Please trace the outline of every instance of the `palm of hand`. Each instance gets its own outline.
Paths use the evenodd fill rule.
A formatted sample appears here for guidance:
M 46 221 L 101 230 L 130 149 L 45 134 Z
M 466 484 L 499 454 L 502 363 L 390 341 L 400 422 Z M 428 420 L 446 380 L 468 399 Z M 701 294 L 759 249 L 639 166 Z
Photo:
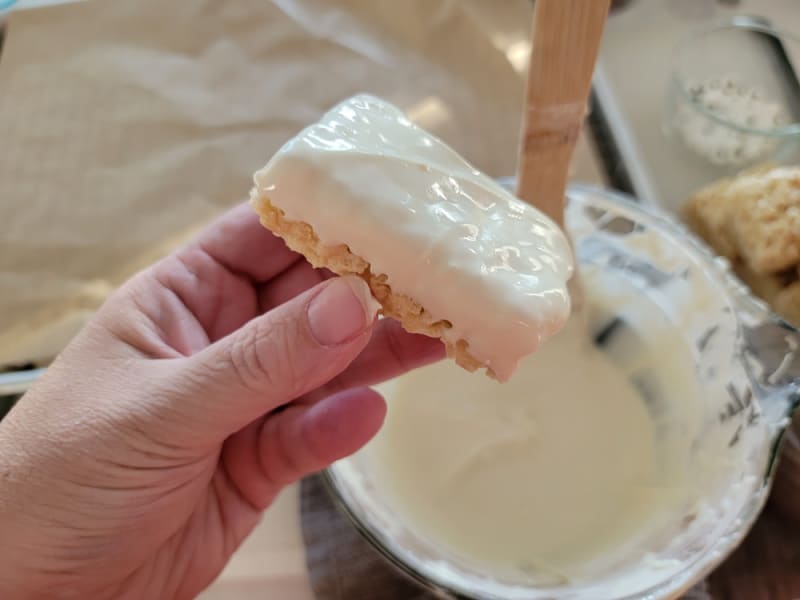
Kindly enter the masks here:
M 43 536 L 22 529 L 32 543 L 63 545 L 46 567 L 63 575 L 53 579 L 52 588 L 70 587 L 90 597 L 192 598 L 213 580 L 283 486 L 356 450 L 374 434 L 383 419 L 384 403 L 374 392 L 359 388 L 440 356 L 440 344 L 403 333 L 395 322 L 383 321 L 346 344 L 348 351 L 324 366 L 290 360 L 291 351 L 280 347 L 272 353 L 272 364 L 261 364 L 247 348 L 264 342 L 258 335 L 240 336 L 247 324 L 268 311 L 275 315 L 267 332 L 273 345 L 291 344 L 288 301 L 326 279 L 261 228 L 247 207 L 231 212 L 193 244 L 136 277 L 107 303 L 92 323 L 51 368 L 47 378 L 12 412 L 11 429 L 32 422 L 47 422 L 45 435 L 62 440 L 57 461 L 52 450 L 32 447 L 25 452 L 42 473 L 39 482 L 30 482 L 20 504 L 26 504 L 45 490 L 70 509 L 46 516 L 52 528 Z M 80 418 L 96 416 L 88 435 L 47 419 L 52 397 L 60 397 L 63 413 Z M 65 469 L 73 474 L 62 487 L 50 485 Z M 231 370 L 240 385 L 230 386 Z M 217 347 L 227 344 L 223 360 Z M 83 457 L 75 467 L 73 452 Z

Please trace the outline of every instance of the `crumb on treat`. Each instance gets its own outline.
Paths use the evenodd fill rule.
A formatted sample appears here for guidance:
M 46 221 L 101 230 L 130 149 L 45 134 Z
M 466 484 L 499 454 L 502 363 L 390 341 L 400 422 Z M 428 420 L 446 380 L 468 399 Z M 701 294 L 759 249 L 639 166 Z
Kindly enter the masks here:
M 326 246 L 321 243 L 315 231 L 308 223 L 286 219 L 283 211 L 272 204 L 268 198 L 253 190 L 251 197 L 251 203 L 258 214 L 262 224 L 276 235 L 282 238 L 290 249 L 303 255 L 316 268 L 326 268 L 339 275 L 357 275 L 367 282 L 375 299 L 382 305 L 381 314 L 398 320 L 406 331 L 441 338 L 452 326 L 448 321 L 434 318 L 426 309 L 413 299 L 393 291 L 385 274 L 373 274 L 369 263 L 363 258 L 351 252 L 347 245 Z M 485 368 L 488 376 L 496 378 L 494 371 L 470 354 L 467 341 L 459 338 L 454 344 L 442 339 L 446 347 L 448 357 L 452 358 L 460 366 L 470 372 Z

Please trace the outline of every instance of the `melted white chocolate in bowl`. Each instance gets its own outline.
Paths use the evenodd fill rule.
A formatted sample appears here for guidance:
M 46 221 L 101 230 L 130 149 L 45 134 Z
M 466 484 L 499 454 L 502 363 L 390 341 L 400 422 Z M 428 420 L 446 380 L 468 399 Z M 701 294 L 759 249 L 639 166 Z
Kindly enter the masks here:
M 341 103 L 285 145 L 255 177 L 256 189 L 291 220 L 309 223 L 326 246 L 347 245 L 351 251 L 369 261 L 373 274 L 386 274 L 393 291 L 416 300 L 437 320 L 447 320 L 453 325 L 443 336 L 451 343 L 466 339 L 470 354 L 504 380 L 511 375 L 519 359 L 535 351 L 541 342 L 560 329 L 571 311 L 566 286 L 572 272 L 572 254 L 566 238 L 557 225 L 539 211 L 521 201 L 473 167 L 440 140 L 414 125 L 396 108 L 376 98 L 362 94 Z
M 510 384 L 473 381 L 444 362 L 399 381 L 385 392 L 391 408 L 386 426 L 372 450 L 374 460 L 381 465 L 375 482 L 384 489 L 397 513 L 441 546 L 491 570 L 539 570 L 565 577 L 582 569 L 648 522 L 650 513 L 658 508 L 655 440 L 652 423 L 638 394 L 621 374 L 571 328 L 552 339 L 533 360 L 524 362 Z M 577 371 L 567 378 L 560 366 L 567 363 Z
M 510 382 L 503 384 L 471 376 L 449 363 L 440 363 L 400 378 L 381 389 L 390 405 L 387 421 L 380 434 L 362 455 L 363 464 L 393 511 L 435 545 L 486 572 L 498 574 L 532 573 L 561 582 L 583 578 L 619 565 L 647 538 L 658 534 L 675 508 L 687 499 L 686 437 L 657 435 L 658 423 L 627 373 L 620 370 L 594 343 L 580 320 L 573 320 L 534 355 L 524 360 Z M 682 382 L 691 364 L 670 351 L 665 340 L 662 376 Z M 691 414 L 683 415 L 688 426 L 695 419 Z M 645 362 L 656 357 L 641 356 Z

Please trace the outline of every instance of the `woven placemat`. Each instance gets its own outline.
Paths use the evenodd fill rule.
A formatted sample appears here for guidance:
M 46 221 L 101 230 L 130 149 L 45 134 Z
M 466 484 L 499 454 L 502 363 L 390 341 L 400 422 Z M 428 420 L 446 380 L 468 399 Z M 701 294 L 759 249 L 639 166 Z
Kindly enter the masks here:
M 364 540 L 348 520 L 337 510 L 319 477 L 305 479 L 301 486 L 301 523 L 311 584 L 317 600 L 435 600 L 435 597 L 407 578 L 388 562 Z
M 303 481 L 301 488 L 301 523 L 311 584 L 317 600 L 435 600 L 436 596 L 424 590 L 398 571 L 365 541 L 348 520 L 338 511 L 319 477 L 312 477 Z M 684 596 L 682 600 L 712 600 L 704 584 Z

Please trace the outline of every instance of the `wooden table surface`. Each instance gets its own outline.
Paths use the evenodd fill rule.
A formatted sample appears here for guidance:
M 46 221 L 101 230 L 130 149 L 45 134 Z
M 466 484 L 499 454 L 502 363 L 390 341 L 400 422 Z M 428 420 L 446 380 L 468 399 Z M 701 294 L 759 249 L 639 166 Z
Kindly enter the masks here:
M 710 586 L 716 600 L 800 600 L 800 442 L 796 439 L 787 441 L 781 462 L 778 467 L 772 496 L 768 505 L 751 532 L 739 549 L 710 577 Z M 794 430 L 800 433 L 800 413 L 794 420 Z

